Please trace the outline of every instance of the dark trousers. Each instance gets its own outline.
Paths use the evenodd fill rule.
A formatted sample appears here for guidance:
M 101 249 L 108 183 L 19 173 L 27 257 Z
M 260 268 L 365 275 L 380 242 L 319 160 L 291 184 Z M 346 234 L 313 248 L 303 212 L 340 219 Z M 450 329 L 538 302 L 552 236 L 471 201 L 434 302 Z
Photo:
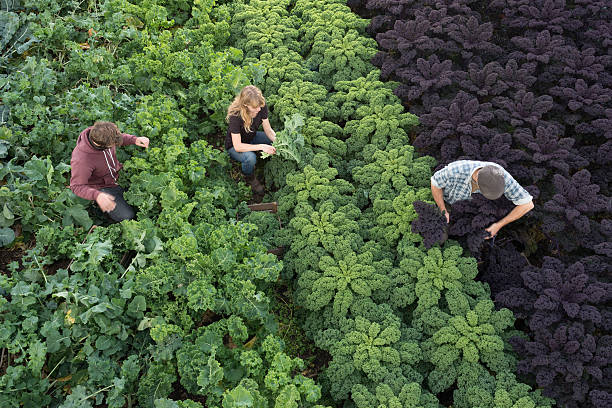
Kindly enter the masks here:
M 99 191 L 112 195 L 115 199 L 115 203 L 116 205 L 114 209 L 106 214 L 115 222 L 120 222 L 124 220 L 135 219 L 135 212 L 133 208 L 125 201 L 123 194 L 123 189 L 119 186 L 114 187 L 104 188 Z

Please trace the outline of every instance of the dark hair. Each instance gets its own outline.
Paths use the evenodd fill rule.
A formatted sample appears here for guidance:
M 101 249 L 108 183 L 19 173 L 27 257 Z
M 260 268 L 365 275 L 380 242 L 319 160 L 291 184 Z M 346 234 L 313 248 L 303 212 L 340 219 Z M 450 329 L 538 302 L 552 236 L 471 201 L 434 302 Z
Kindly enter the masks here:
M 90 139 L 95 143 L 103 147 L 107 147 L 121 145 L 123 140 L 120 132 L 116 124 L 111 122 L 99 121 L 95 122 L 89 133 Z

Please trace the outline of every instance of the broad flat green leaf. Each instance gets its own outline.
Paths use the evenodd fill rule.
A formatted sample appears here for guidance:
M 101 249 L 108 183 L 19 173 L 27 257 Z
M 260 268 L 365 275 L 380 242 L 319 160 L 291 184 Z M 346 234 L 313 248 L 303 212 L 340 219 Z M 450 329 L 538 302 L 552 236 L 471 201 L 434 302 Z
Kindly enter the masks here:
M 14 231 L 10 228 L 0 228 L 0 246 L 6 246 L 11 244 L 15 239 L 15 235 Z
M 67 396 L 65 400 L 58 408 L 91 408 L 94 406 L 92 405 L 93 399 L 87 399 L 88 395 L 87 389 L 81 385 L 72 388 L 71 394 Z
M 108 392 L 107 398 L 106 403 L 107 401 L 108 408 L 123 408 L 125 405 L 125 397 L 122 395 L 125 391 L 125 386 L 126 380 L 123 378 L 119 378 L 115 377 L 113 380 L 113 387 Z
M 58 330 L 52 329 L 46 336 L 47 351 L 50 353 L 53 353 L 60 350 L 62 348 L 63 342 L 67 339 L 60 334 Z M 69 343 L 69 338 L 68 341 Z
M 10 145 L 9 141 L 4 140 L 0 140 L 0 158 L 4 158 L 7 156 L 8 152 L 8 148 Z M 0 124 L 3 122 L 2 117 L 3 109 L 3 105 L 0 105 Z
M 249 391 L 241 385 L 239 385 L 231 391 L 227 393 L 224 397 L 223 402 L 223 408 L 253 407 L 253 397 Z
M 138 331 L 140 331 L 151 328 L 153 319 L 152 318 L 144 317 L 140 322 L 137 328 Z
M 99 336 L 96 340 L 95 345 L 98 350 L 106 350 L 110 348 L 113 344 L 115 340 L 111 337 L 103 335 Z
M 146 309 L 146 301 L 144 297 L 145 296 L 140 295 L 136 296 L 135 296 L 128 306 L 128 312 L 134 314 L 140 312 L 144 312 Z
M 47 160 L 39 159 L 35 156 L 24 165 L 24 174 L 32 181 L 39 181 L 47 178 L 50 171 L 52 172 L 52 168 L 49 163 L 46 163 Z M 49 170 L 47 164 L 51 167 Z M 49 184 L 51 184 L 49 180 Z
M 46 354 L 47 350 L 44 344 L 39 341 L 34 341 L 36 342 L 31 343 L 28 350 L 30 356 L 28 366 L 32 372 L 35 376 L 39 376 L 46 359 Z
M 14 219 L 14 215 L 12 211 L 9 209 L 7 204 L 5 204 L 3 208 L 2 214 L 6 219 L 10 220 Z
M 179 408 L 179 406 L 177 402 L 169 399 L 164 398 L 162 399 L 158 399 L 154 401 L 154 407 L 157 408 Z
M 71 225 L 75 223 L 82 226 L 87 230 L 92 226 L 93 222 L 89 216 L 88 212 L 82 206 L 76 205 L 66 209 L 63 216 L 62 225 L 65 226 Z

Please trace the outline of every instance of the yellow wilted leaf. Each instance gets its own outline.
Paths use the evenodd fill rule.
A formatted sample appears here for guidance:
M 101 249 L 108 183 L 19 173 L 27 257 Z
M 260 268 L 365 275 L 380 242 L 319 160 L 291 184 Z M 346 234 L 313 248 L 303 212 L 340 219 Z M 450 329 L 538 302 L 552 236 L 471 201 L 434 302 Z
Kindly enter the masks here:
M 245 348 L 248 349 L 252 348 L 254 345 L 257 339 L 257 336 L 254 336 L 253 338 L 246 343 L 244 345 Z
M 73 310 L 69 309 L 66 314 L 65 317 L 65 321 L 70 325 L 74 324 L 75 322 L 75 318 L 71 316 L 72 311 Z
M 86 50 L 90 49 L 90 45 L 87 43 L 80 43 L 79 45 L 81 49 Z

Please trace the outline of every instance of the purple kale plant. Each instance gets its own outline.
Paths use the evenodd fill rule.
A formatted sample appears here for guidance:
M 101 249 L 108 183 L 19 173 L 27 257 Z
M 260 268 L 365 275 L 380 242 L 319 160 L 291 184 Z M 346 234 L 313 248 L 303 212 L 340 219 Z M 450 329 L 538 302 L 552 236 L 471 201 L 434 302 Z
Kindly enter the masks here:
M 527 258 L 523 255 L 511 244 L 501 246 L 495 245 L 490 248 L 486 258 L 487 262 L 486 269 L 483 270 L 480 276 L 481 280 L 488 283 L 491 291 L 493 299 L 497 294 L 506 290 L 522 286 L 522 280 L 521 273 L 526 270 L 529 264 Z
M 553 182 L 556 193 L 543 205 L 546 212 L 542 228 L 544 232 L 554 234 L 566 250 L 575 250 L 580 237 L 591 233 L 592 222 L 588 217 L 593 214 L 611 210 L 611 198 L 599 194 L 600 186 L 591 182 L 591 176 L 588 170 L 581 170 L 569 177 L 565 177 L 559 174 L 553 175 Z
M 436 205 L 429 204 L 422 201 L 415 201 L 413 204 L 414 209 L 418 216 L 411 224 L 412 232 L 420 234 L 423 238 L 424 244 L 427 249 L 429 249 L 435 245 L 440 244 L 444 241 L 446 232 L 448 225 L 445 217 L 440 211 Z
M 604 87 L 599 84 L 590 85 L 582 79 L 577 79 L 573 85 L 568 87 L 554 87 L 550 89 L 551 95 L 558 96 L 566 105 L 569 110 L 573 112 L 579 110 L 589 115 L 596 117 L 604 116 L 606 104 L 612 100 L 612 89 Z
M 510 87 L 505 81 L 502 81 L 500 74 L 503 68 L 496 62 L 492 62 L 487 64 L 483 67 L 478 64 L 474 63 L 469 64 L 467 72 L 457 72 L 456 77 L 460 86 L 467 92 L 473 93 L 479 96 L 496 96 L 501 94 Z
M 549 331 L 557 325 L 567 321 L 578 322 L 592 331 L 606 327 L 611 323 L 602 318 L 601 310 L 609 296 L 608 292 L 612 289 L 612 284 L 601 282 L 589 276 L 583 264 L 579 262 L 566 266 L 560 259 L 545 256 L 541 269 L 530 265 L 521 273 L 522 285 L 498 293 L 495 299 L 500 306 L 507 307 L 514 311 L 515 315 L 526 320 L 532 332 Z
M 565 43 L 564 38 L 559 35 L 551 35 L 548 29 L 533 35 L 522 37 L 518 36 L 511 38 L 511 42 L 517 47 L 517 51 L 510 53 L 509 58 L 515 58 L 528 61 L 532 61 L 544 64 L 548 64 L 552 58 L 562 53 L 562 47 Z
M 495 114 L 498 119 L 509 122 L 513 126 L 523 126 L 527 125 L 536 126 L 544 114 L 551 110 L 553 103 L 552 97 L 548 95 L 536 96 L 531 92 L 520 90 L 511 98 L 501 96 L 493 99 L 493 105 L 496 107 Z
M 421 132 L 417 137 L 414 143 L 417 147 L 426 151 L 433 149 L 441 143 L 448 142 L 448 138 L 454 138 L 464 135 L 471 137 L 481 138 L 485 139 L 492 135 L 491 129 L 485 124 L 493 119 L 493 115 L 490 103 L 480 103 L 478 99 L 465 92 L 460 91 L 448 108 L 443 106 L 434 107 L 430 113 L 421 116 L 421 123 L 428 129 Z
M 397 69 L 396 74 L 397 78 L 403 82 L 394 93 L 401 98 L 407 100 L 413 100 L 419 98 L 426 92 L 438 92 L 445 87 L 454 83 L 453 77 L 452 62 L 449 60 L 440 61 L 436 55 L 432 55 L 426 60 L 422 58 L 417 58 L 415 69 Z
M 585 331 L 584 326 L 578 323 L 559 325 L 553 332 L 544 331 L 536 334 L 533 339 L 526 339 L 518 337 L 510 339 L 511 344 L 523 359 L 519 361 L 517 368 L 519 374 L 535 376 L 536 384 L 543 389 L 544 395 L 555 399 L 560 406 L 570 408 L 598 407 L 607 405 L 589 405 L 589 399 L 592 395 L 596 401 L 608 399 L 611 388 L 609 382 L 610 366 L 612 362 L 612 336 L 607 335 L 597 336 Z

